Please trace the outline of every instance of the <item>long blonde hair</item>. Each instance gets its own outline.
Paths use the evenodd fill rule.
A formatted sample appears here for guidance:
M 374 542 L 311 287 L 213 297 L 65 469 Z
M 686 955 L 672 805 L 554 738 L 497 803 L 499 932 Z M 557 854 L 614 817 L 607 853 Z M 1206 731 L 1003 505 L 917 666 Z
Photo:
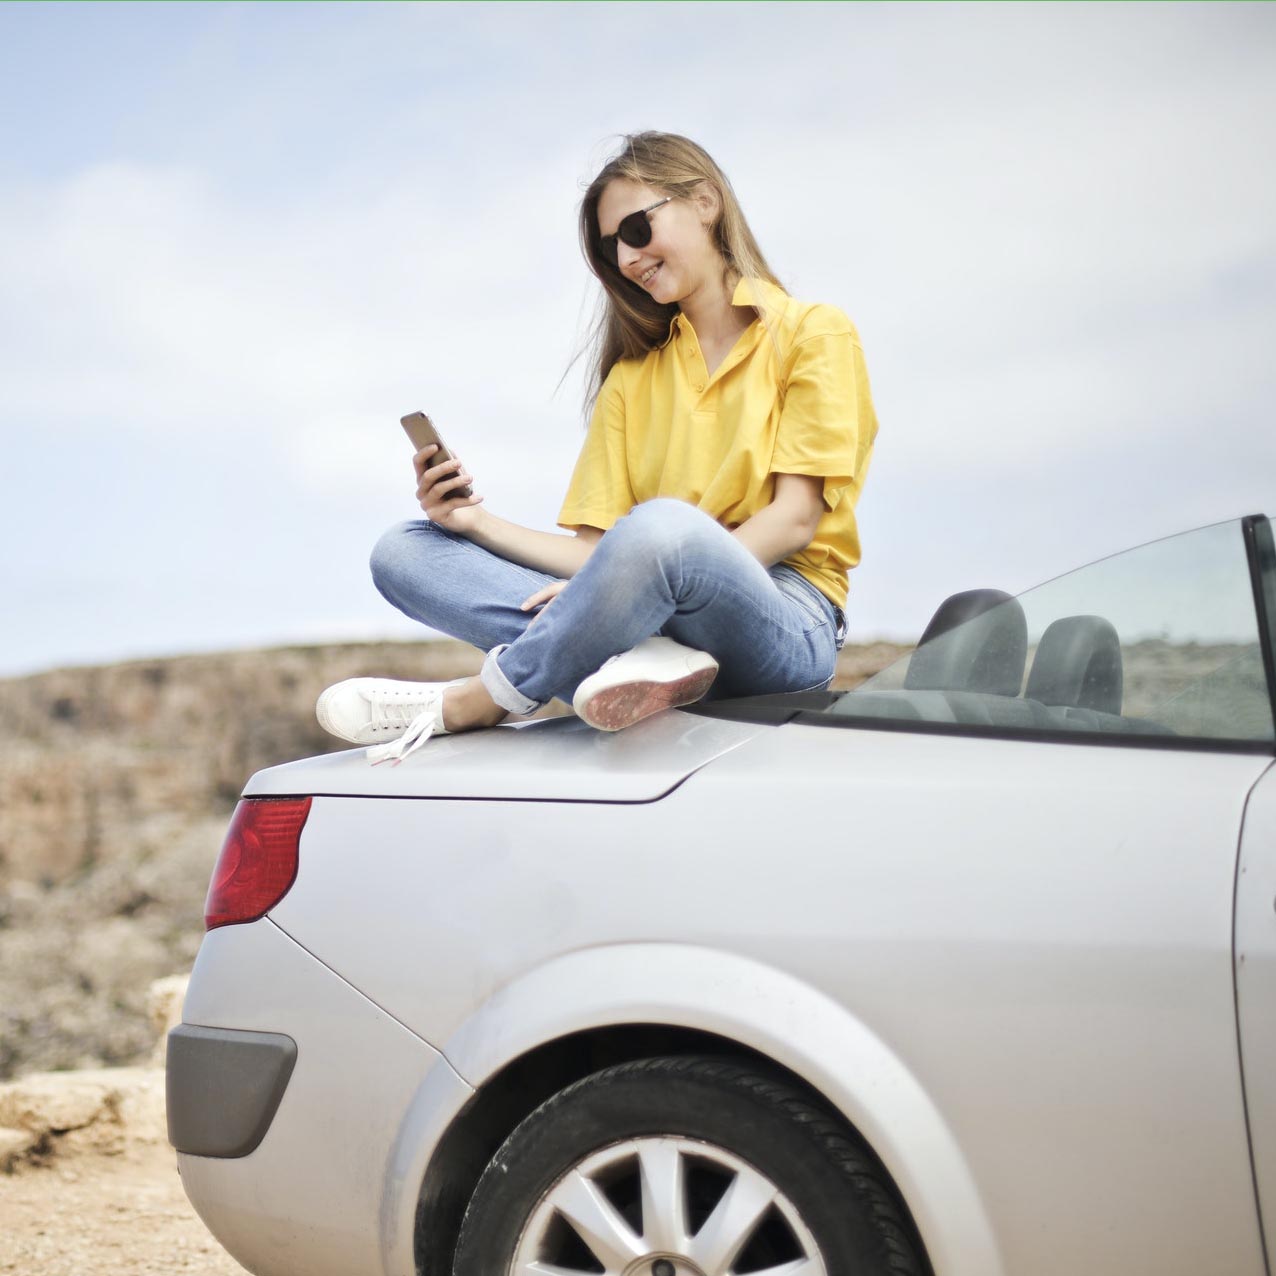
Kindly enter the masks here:
M 706 183 L 718 195 L 718 213 L 709 230 L 724 263 L 723 282 L 730 292 L 741 278 L 760 278 L 782 287 L 763 257 L 727 177 L 705 150 L 690 140 L 677 134 L 648 131 L 624 136 L 624 147 L 608 160 L 586 190 L 580 206 L 579 235 L 587 265 L 603 286 L 603 297 L 584 350 L 592 351 L 584 404 L 586 420 L 607 374 L 619 359 L 639 357 L 663 343 L 679 306 L 659 303 L 603 257 L 596 209 L 605 186 L 616 179 L 627 179 L 676 198 L 690 199 Z M 774 328 L 761 295 L 752 302 L 774 343 Z

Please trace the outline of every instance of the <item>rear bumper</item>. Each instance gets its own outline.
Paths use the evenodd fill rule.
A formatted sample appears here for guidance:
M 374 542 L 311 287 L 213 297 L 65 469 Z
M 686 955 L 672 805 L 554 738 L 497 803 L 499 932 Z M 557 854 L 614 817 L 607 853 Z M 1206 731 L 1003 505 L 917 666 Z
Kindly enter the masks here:
M 250 1154 L 265 1137 L 296 1063 L 296 1041 L 283 1034 L 179 1025 L 169 1034 L 166 1063 L 166 1101 L 169 1142 L 180 1152 L 216 1158 L 237 1158 Z
M 192 974 L 181 1025 L 171 1035 L 170 1119 L 184 1188 L 196 1210 L 232 1256 L 257 1276 L 345 1276 L 378 1273 L 411 1276 L 388 1252 L 405 1248 L 397 1233 L 410 1229 L 421 1178 L 404 1175 L 404 1120 L 428 1077 L 432 1093 L 444 1085 L 458 1107 L 471 1092 L 433 1049 L 306 951 L 268 919 L 219 928 L 206 935 Z M 295 1058 L 289 1068 L 284 1040 L 294 1042 Z

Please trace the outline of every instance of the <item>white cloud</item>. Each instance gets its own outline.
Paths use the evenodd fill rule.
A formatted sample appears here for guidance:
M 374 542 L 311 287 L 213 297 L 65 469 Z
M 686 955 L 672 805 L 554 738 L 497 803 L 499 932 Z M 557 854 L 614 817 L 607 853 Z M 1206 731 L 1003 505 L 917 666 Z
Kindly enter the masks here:
M 1276 332 L 1276 177 L 1269 162 L 1276 122 L 1271 11 L 1232 6 L 520 6 L 351 9 L 348 40 L 334 7 L 301 35 L 292 9 L 206 10 L 213 33 L 175 58 L 166 93 L 203 92 L 145 103 L 119 143 L 70 165 L 0 165 L 0 429 L 36 483 L 62 491 L 64 462 L 52 437 L 111 462 L 104 432 L 157 455 L 155 471 L 129 475 L 129 491 L 170 484 L 174 447 L 188 466 L 203 448 L 256 467 L 297 515 L 389 522 L 413 513 L 408 449 L 396 417 L 426 409 L 477 476 L 491 509 L 520 522 L 551 527 L 580 441 L 581 364 L 554 390 L 582 335 L 592 293 L 574 236 L 581 185 L 609 150 L 608 130 L 656 125 L 701 138 L 730 173 L 768 257 L 799 297 L 842 304 L 861 328 L 883 429 L 864 504 L 867 557 L 854 592 L 865 626 L 901 631 L 946 583 L 925 539 L 1018 585 L 1073 564 L 1050 555 L 1091 552 L 1253 506 L 1260 478 L 1276 469 L 1270 351 Z M 128 540 L 122 523 L 98 527 L 99 553 Z M 82 561 L 68 519 L 66 562 Z

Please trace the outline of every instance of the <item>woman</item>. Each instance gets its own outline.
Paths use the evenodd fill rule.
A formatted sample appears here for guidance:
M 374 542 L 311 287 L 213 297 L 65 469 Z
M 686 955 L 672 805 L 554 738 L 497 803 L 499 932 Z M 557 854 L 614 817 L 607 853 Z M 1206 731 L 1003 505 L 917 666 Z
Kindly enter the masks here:
M 589 186 L 581 205 L 580 234 L 587 263 L 606 291 L 591 382 L 592 418 L 558 521 L 565 535 L 528 530 L 486 512 L 480 495 L 448 496 L 474 480 L 459 459 L 431 466 L 432 447 L 416 453 L 417 497 L 427 519 L 398 524 L 376 544 L 370 565 L 379 591 L 407 615 L 489 652 L 479 675 L 449 684 L 352 678 L 322 693 L 316 711 L 324 728 L 355 743 L 373 744 L 372 761 L 398 760 L 433 735 L 491 726 L 560 697 L 597 728 L 614 730 L 710 691 L 718 698 L 827 687 L 845 634 L 846 572 L 861 558 L 854 514 L 877 428 L 858 336 L 842 311 L 787 297 L 762 256 L 726 177 L 702 148 L 678 135 L 649 132 L 632 136 Z

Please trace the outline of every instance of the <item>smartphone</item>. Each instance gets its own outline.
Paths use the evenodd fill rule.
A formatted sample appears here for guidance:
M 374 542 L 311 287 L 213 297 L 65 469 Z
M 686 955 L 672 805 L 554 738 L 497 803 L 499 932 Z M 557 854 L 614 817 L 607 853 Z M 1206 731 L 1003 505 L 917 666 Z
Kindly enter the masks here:
M 419 451 L 431 444 L 437 444 L 439 449 L 428 461 L 428 469 L 453 459 L 453 455 L 447 447 L 428 416 L 421 412 L 416 412 L 401 418 L 401 424 L 414 446 L 415 450 Z M 467 484 L 447 492 L 445 499 L 466 499 L 472 495 L 472 488 Z

